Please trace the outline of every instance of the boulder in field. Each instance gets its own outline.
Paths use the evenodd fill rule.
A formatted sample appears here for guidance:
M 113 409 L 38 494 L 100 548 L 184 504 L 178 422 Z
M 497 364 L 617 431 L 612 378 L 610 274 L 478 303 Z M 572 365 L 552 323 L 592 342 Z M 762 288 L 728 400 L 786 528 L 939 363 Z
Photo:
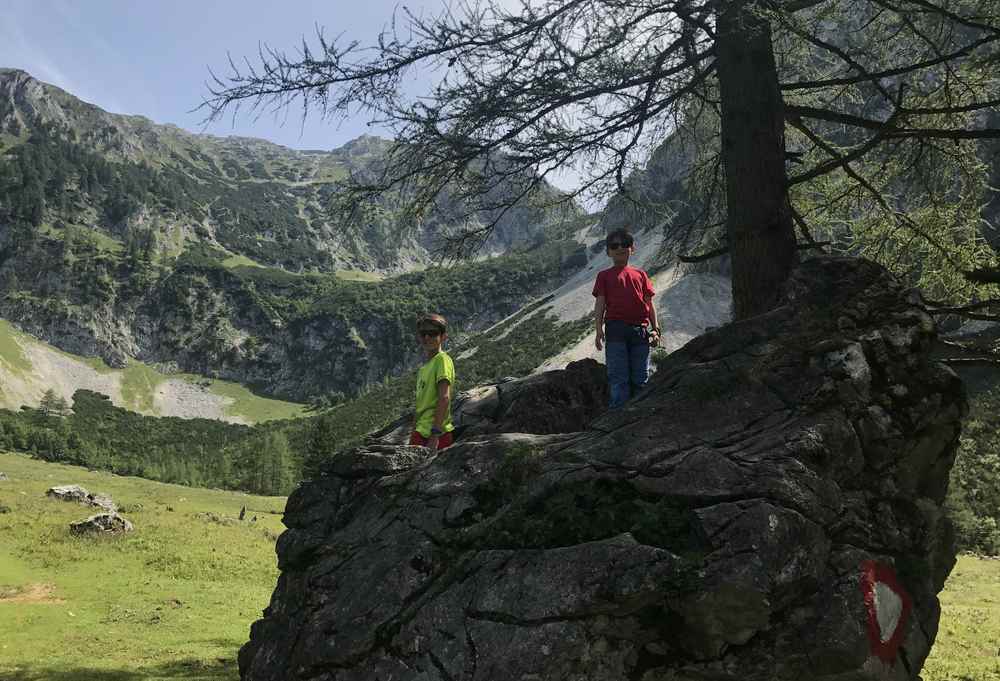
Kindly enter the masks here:
M 534 679 L 548 681 L 915 681 L 934 640 L 940 613 L 938 595 L 955 560 L 954 537 L 942 507 L 966 404 L 961 380 L 931 357 L 935 323 L 897 279 L 873 263 L 845 258 L 817 258 L 796 268 L 775 311 L 703 334 L 667 358 L 644 391 L 621 408 L 606 412 L 571 434 L 474 434 L 441 453 L 406 446 L 370 445 L 335 456 L 317 478 L 298 487 L 288 500 L 277 551 L 280 574 L 271 601 L 238 656 L 242 681 L 421 681 Z
M 131 522 L 116 513 L 105 513 L 92 516 L 82 521 L 75 522 L 70 524 L 70 533 L 76 535 L 101 535 L 105 534 L 116 535 L 132 532 L 134 528 Z
M 0 471 L 0 482 L 7 481 L 9 480 L 8 476 L 4 473 Z
M 109 513 L 116 513 L 118 509 L 114 501 L 108 496 L 89 492 L 84 488 L 78 485 L 65 485 L 50 488 L 46 493 L 48 497 L 65 501 L 71 501 L 94 507 L 103 509 Z

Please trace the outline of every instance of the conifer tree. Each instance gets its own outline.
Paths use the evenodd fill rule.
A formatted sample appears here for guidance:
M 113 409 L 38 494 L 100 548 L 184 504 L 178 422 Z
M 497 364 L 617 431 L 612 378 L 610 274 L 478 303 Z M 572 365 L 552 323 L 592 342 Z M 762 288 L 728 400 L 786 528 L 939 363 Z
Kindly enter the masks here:
M 970 141 L 1000 137 L 982 115 L 1000 102 L 996 65 L 1000 60 L 1000 8 L 995 0 L 527 0 L 518 2 L 456 0 L 437 16 L 413 14 L 404 7 L 369 48 L 358 42 L 328 41 L 322 34 L 292 55 L 271 47 L 261 51 L 261 63 L 235 67 L 227 78 L 216 78 L 205 106 L 213 119 L 241 105 L 278 111 L 292 104 L 334 118 L 366 111 L 398 138 L 379 176 L 353 177 L 350 205 L 393 189 L 409 192 L 414 220 L 447 188 L 457 188 L 484 220 L 455 238 L 457 248 L 481 242 L 513 204 L 542 199 L 541 184 L 557 167 L 581 167 L 587 178 L 574 193 L 622 191 L 631 201 L 644 202 L 627 180 L 656 146 L 677 135 L 699 161 L 684 180 L 708 198 L 689 221 L 672 225 L 675 237 L 690 237 L 707 249 L 712 243 L 700 238 L 718 225 L 716 246 L 702 256 L 731 255 L 735 314 L 739 319 L 764 312 L 775 304 L 782 284 L 803 249 L 819 249 L 813 226 L 846 213 L 852 220 L 873 212 L 882 218 L 879 244 L 918 243 L 946 255 L 951 245 L 936 232 L 950 221 L 938 198 L 967 190 L 945 181 L 962 175 Z M 906 179 L 916 182 L 925 171 L 934 176 L 930 192 L 901 199 L 894 194 Z M 436 83 L 417 97 L 409 95 L 420 68 Z M 966 272 L 972 264 L 952 257 L 949 265 Z M 654 206 L 668 225 L 670 205 Z M 498 194 L 498 177 L 513 189 Z

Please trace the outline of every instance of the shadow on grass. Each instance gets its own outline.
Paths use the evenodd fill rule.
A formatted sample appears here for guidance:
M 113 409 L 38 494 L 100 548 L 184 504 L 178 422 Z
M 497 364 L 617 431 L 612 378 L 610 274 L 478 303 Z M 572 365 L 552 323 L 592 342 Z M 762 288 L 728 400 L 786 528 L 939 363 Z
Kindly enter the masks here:
M 239 677 L 236 659 L 220 659 L 213 661 L 207 661 L 195 659 L 178 660 L 134 670 L 117 670 L 61 666 L 57 668 L 38 665 L 29 667 L 21 666 L 12 670 L 0 670 L 0 677 L 5 681 L 171 681 L 175 680 L 190 681 L 238 681 Z

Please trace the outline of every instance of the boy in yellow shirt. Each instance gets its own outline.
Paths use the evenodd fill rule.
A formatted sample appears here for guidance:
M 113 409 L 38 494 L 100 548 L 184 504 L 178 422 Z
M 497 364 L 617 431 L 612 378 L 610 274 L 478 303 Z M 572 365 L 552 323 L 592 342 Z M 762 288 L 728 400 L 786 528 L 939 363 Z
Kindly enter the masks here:
M 413 445 L 426 446 L 432 451 L 446 448 L 453 443 L 453 425 L 451 411 L 451 392 L 455 378 L 454 364 L 449 355 L 441 349 L 447 337 L 446 331 L 447 325 L 444 317 L 437 314 L 429 314 L 422 317 L 417 324 L 418 340 L 428 361 L 417 370 L 415 424 L 409 443 Z

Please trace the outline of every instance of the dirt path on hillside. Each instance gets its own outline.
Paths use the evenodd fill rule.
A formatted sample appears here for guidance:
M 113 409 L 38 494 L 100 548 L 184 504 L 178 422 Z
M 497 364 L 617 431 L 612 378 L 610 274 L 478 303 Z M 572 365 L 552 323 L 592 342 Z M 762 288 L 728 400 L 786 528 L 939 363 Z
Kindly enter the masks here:
M 29 603 L 60 604 L 65 602 L 63 599 L 54 597 L 55 588 L 55 584 L 39 583 L 35 583 L 22 587 L 14 587 L 0 586 L 0 602 L 9 603 Z

